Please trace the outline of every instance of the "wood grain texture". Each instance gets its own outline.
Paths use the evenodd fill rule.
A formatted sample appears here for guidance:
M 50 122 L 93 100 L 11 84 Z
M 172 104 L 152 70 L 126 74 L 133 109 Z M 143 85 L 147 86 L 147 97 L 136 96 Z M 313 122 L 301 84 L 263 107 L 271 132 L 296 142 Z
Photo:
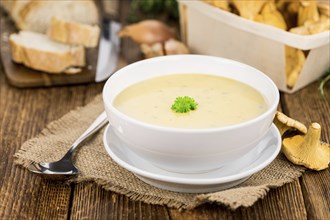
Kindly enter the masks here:
M 287 114 L 303 122 L 307 126 L 314 122 L 318 122 L 322 127 L 321 139 L 329 144 L 330 140 L 330 86 L 324 87 L 325 97 L 322 97 L 319 92 L 318 87 L 320 82 L 317 81 L 296 93 L 289 95 L 286 94 L 282 96 L 282 100 L 284 108 Z M 330 219 L 330 182 L 329 167 L 328 169 L 320 172 L 312 171 L 307 171 L 300 179 L 302 190 L 309 219 Z
M 253 207 L 247 208 L 242 216 L 247 216 L 250 220 L 257 219 L 285 219 L 300 220 L 307 219 L 306 209 L 303 203 L 303 198 L 299 182 L 298 180 L 293 182 L 285 185 L 280 188 L 275 189 L 271 190 L 267 196 L 262 200 L 258 201 Z
M 60 183 L 56 183 L 45 180 L 29 172 L 14 165 L 13 160 L 13 156 L 24 141 L 35 136 L 45 127 L 47 123 L 60 117 L 75 107 L 84 105 L 90 101 L 95 95 L 101 92 L 103 84 L 95 84 L 72 87 L 59 87 L 44 89 L 18 89 L 10 86 L 5 78 L 2 66 L 1 65 L 0 72 L 0 158 L 0 219 L 67 219 L 69 211 L 69 206 L 71 187 Z
M 329 202 L 330 194 L 330 174 L 329 169 L 320 172 L 308 171 L 301 179 L 301 184 L 303 193 L 305 200 L 305 204 L 307 211 L 309 219 L 330 219 L 330 200 Z
M 80 183 L 75 187 L 71 219 L 144 219 L 148 220 L 159 219 L 169 219 L 166 208 L 162 206 L 153 206 L 140 202 L 135 202 L 131 200 L 125 196 L 114 193 L 109 191 L 105 191 L 94 183 Z
M 39 102 L 42 97 L 42 93 L 35 92 L 34 99 L 31 95 L 31 91 L 20 91 L 10 88 L 5 82 L 3 73 L 2 71 L 0 76 L 1 80 L 1 108 L 0 113 L 1 117 L 0 128 L 0 136 L 1 146 L 0 150 L 1 160 L 1 182 L 0 197 L 3 202 L 0 203 L 0 218 L 5 219 L 24 219 L 33 218 L 33 216 L 39 216 L 48 217 L 57 216 L 61 218 L 66 218 L 67 212 L 67 202 L 69 198 L 70 188 L 66 186 L 60 185 L 54 188 L 51 184 L 48 184 L 41 179 L 32 175 L 28 172 L 13 165 L 13 156 L 16 151 L 24 141 L 36 135 L 45 124 L 47 111 L 45 111 L 46 108 Z M 53 195 L 56 189 L 58 197 L 63 199 L 57 206 L 57 210 L 50 211 L 52 207 L 47 199 L 44 195 L 49 193 Z M 52 200 L 53 205 L 57 201 L 49 197 L 47 198 Z
M 307 219 L 307 216 L 300 187 L 299 181 L 297 180 L 289 184 L 287 184 L 280 188 L 270 190 L 269 194 L 263 199 L 258 201 L 254 206 L 247 208 L 240 208 L 234 211 L 232 211 L 223 206 L 212 204 L 208 205 L 204 205 L 193 210 L 185 211 L 181 212 L 175 209 L 169 209 L 171 219 L 178 219 L 182 220 L 187 219 L 223 219 L 234 220 L 249 219 L 253 220 L 260 219 L 285 219 L 300 220 Z
M 307 127 L 313 122 L 318 122 L 322 126 L 322 130 L 321 139 L 329 143 L 330 139 L 330 89 L 329 82 L 324 88 L 325 97 L 322 97 L 318 88 L 320 81 L 316 81 L 308 86 L 293 94 L 282 94 L 283 111 L 287 114 L 296 119 L 304 123 Z
M 300 179 L 276 189 L 271 189 L 265 198 L 258 201 L 254 206 L 247 208 L 242 208 L 232 211 L 223 206 L 215 204 L 206 204 L 190 211 L 181 211 L 163 206 L 150 205 L 140 202 L 131 200 L 127 197 L 105 190 L 93 183 L 82 183 L 67 185 L 60 183 L 48 181 L 14 165 L 13 156 L 23 142 L 35 136 L 50 122 L 60 117 L 76 107 L 85 105 L 102 91 L 103 84 L 91 84 L 30 89 L 18 89 L 9 85 L 5 77 L 2 66 L 0 66 L 0 219 L 178 219 L 182 220 L 195 219 L 228 219 L 232 220 L 245 219 L 298 219 L 330 219 L 330 180 L 329 169 L 321 172 L 307 171 Z M 330 106 L 329 102 L 330 92 L 329 86 L 325 88 L 326 98 L 320 97 L 317 90 L 318 81 L 311 85 L 291 95 L 281 93 L 281 104 L 280 109 L 285 113 L 307 124 L 317 120 L 323 127 L 322 140 L 329 142 L 330 130 Z M 130 63 L 142 58 L 137 46 L 129 40 L 123 40 L 122 55 Z M 121 7 L 122 22 L 124 20 L 128 2 L 123 0 Z

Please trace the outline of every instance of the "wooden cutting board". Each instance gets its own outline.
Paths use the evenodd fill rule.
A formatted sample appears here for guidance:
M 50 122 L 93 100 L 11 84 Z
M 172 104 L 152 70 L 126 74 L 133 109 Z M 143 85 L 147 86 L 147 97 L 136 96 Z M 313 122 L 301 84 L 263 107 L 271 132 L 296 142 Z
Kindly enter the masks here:
M 95 82 L 95 78 L 96 68 L 98 53 L 98 48 L 86 49 L 86 65 L 79 74 L 51 74 L 39 71 L 34 70 L 26 67 L 21 64 L 14 63 L 11 59 L 11 55 L 9 41 L 9 35 L 12 33 L 17 33 L 18 31 L 12 21 L 6 13 L 0 8 L 0 53 L 5 74 L 9 83 L 14 86 L 22 88 L 35 87 L 43 87 L 48 86 L 78 84 L 86 83 Z

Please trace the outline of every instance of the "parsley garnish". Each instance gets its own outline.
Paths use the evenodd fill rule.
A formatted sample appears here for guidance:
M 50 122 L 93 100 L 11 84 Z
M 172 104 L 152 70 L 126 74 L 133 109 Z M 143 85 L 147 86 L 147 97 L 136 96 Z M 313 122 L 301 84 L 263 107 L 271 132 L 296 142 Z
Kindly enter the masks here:
M 171 107 L 172 110 L 177 113 L 186 113 L 197 108 L 198 103 L 196 103 L 194 99 L 188 96 L 183 96 L 185 97 L 177 97 Z

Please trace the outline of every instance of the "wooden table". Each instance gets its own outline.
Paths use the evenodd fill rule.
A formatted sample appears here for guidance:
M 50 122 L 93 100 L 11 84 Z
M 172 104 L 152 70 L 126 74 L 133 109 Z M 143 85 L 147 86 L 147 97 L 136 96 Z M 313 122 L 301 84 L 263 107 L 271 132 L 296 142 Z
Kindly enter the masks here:
M 95 184 L 88 182 L 66 185 L 46 180 L 14 165 L 13 155 L 25 141 L 35 136 L 50 122 L 60 117 L 78 106 L 83 106 L 92 100 L 95 95 L 101 93 L 104 83 L 93 83 L 75 86 L 65 86 L 48 88 L 20 89 L 8 85 L 1 65 L 0 75 L 0 219 L 186 219 L 295 219 L 299 220 L 306 219 L 330 219 L 330 180 L 329 169 L 320 172 L 306 171 L 302 177 L 277 189 L 272 189 L 265 198 L 258 201 L 251 208 L 242 208 L 232 211 L 223 206 L 214 204 L 203 205 L 193 210 L 181 212 L 164 206 L 150 205 L 140 202 L 131 200 L 125 196 L 104 190 Z M 327 98 L 321 98 L 318 89 L 319 82 L 316 82 L 292 95 L 286 94 L 281 94 L 281 102 L 279 108 L 286 114 L 306 124 L 313 122 L 319 122 L 323 127 L 322 140 L 330 143 L 330 86 L 326 87 Z M 128 63 L 133 62 L 139 59 L 139 55 L 134 44 L 130 41 L 124 41 L 122 47 L 123 51 L 122 56 Z

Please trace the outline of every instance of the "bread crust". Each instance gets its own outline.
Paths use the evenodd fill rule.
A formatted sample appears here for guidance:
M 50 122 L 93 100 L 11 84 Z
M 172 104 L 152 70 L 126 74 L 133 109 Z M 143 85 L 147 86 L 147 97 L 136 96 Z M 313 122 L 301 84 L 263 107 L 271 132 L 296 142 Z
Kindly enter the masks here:
M 47 33 L 50 39 L 60 42 L 69 44 L 78 45 L 82 45 L 85 47 L 96 47 L 98 44 L 100 32 L 100 28 L 94 24 L 94 26 L 70 21 L 54 17 L 53 16 L 49 27 Z
M 47 1 L 41 0 L 30 0 L 19 12 L 18 19 L 15 19 L 17 25 L 19 29 L 24 30 L 30 30 L 40 32 L 45 34 L 47 30 L 52 17 L 55 16 L 87 24 L 98 24 L 98 11 L 94 1 L 90 0 L 68 0 L 64 1 L 48 0 Z M 88 17 L 85 11 L 78 11 L 73 9 L 78 8 L 88 11 Z M 43 16 L 39 14 L 42 12 Z
M 25 9 L 23 8 L 27 6 L 26 5 L 30 3 L 31 0 L 13 0 L 11 4 L 10 5 L 9 11 L 8 11 L 11 17 L 15 23 L 18 29 L 19 28 L 20 28 L 18 24 L 20 23 L 20 13 L 22 9 Z
M 1 0 L 0 2 L 0 6 L 4 8 L 6 10 L 4 11 L 10 12 L 14 4 L 14 0 Z
M 66 70 L 71 67 L 81 66 L 85 66 L 85 49 L 81 46 L 75 46 L 71 47 L 68 51 L 63 52 L 59 52 L 47 51 L 29 47 L 29 46 L 21 44 L 17 42 L 11 37 L 10 38 L 11 55 L 14 62 L 24 64 L 24 65 L 33 69 L 50 73 L 62 73 Z

